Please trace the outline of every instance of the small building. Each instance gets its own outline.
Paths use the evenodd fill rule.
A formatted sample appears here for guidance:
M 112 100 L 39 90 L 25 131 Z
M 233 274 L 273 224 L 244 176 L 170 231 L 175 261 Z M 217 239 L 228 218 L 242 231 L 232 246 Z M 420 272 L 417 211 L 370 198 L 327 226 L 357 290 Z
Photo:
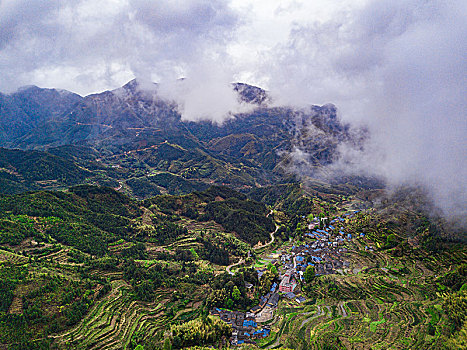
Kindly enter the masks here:
M 322 258 L 315 256 L 313 256 L 311 257 L 313 262 L 318 263 L 322 261 Z
M 252 336 L 252 338 L 264 338 L 268 336 L 270 334 L 270 330 L 265 328 L 263 328 L 263 329 L 255 331 Z
M 261 309 L 260 305 L 256 305 L 258 306 L 253 307 L 251 310 L 252 313 L 256 313 Z
M 280 283 L 279 287 L 279 291 L 282 292 L 286 293 L 291 292 L 295 289 L 296 284 L 294 278 L 293 280 L 292 272 L 290 271 L 288 271 L 283 277 Z
M 251 327 L 255 328 L 257 327 L 257 323 L 255 321 L 251 320 L 244 320 L 243 322 L 243 326 L 244 328 Z
M 277 307 L 279 300 L 279 294 L 275 293 L 269 298 L 267 305 L 273 308 Z
M 302 296 L 300 296 L 295 299 L 297 303 L 301 304 L 302 303 L 306 301 L 306 298 Z
M 303 262 L 304 261 L 304 257 L 300 255 L 297 255 L 295 259 L 297 262 Z

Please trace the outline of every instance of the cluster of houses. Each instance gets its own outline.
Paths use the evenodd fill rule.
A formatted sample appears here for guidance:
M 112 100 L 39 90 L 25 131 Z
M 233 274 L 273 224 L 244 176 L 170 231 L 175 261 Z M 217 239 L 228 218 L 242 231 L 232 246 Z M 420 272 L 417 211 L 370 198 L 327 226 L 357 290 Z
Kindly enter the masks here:
M 270 327 L 259 327 L 256 321 L 256 315 L 252 312 L 248 312 L 246 313 L 237 311 L 233 311 L 216 308 L 210 311 L 211 315 L 219 316 L 224 321 L 232 326 L 233 331 L 230 341 L 232 345 L 240 345 L 246 343 L 255 344 L 255 339 L 259 339 L 267 337 L 270 333 Z
M 293 246 L 290 252 L 280 252 L 280 261 L 285 272 L 282 276 L 280 291 L 289 292 L 293 292 L 297 280 L 303 280 L 303 275 L 308 265 L 314 266 L 316 275 L 324 275 L 333 274 L 340 270 L 349 269 L 350 263 L 343 258 L 348 249 L 343 246 L 345 242 L 354 238 L 351 233 L 346 233 L 344 226 L 358 211 L 351 213 L 347 213 L 330 220 L 327 218 L 314 218 L 308 226 L 308 232 L 304 233 L 304 238 L 310 238 L 314 240 L 312 243 L 306 243 L 299 245 Z M 364 237 L 364 233 L 360 233 L 359 236 Z M 369 250 L 372 247 L 365 247 Z
M 270 333 L 270 328 L 258 326 L 256 319 L 261 320 L 261 313 L 265 310 L 276 310 L 281 295 L 290 300 L 294 300 L 299 304 L 305 302 L 306 298 L 302 296 L 297 296 L 297 290 L 298 282 L 304 279 L 304 272 L 308 266 L 313 266 L 317 275 L 333 274 L 340 270 L 348 269 L 351 265 L 343 258 L 347 250 L 343 245 L 346 241 L 355 238 L 349 233 L 345 233 L 345 225 L 359 211 L 355 211 L 335 218 L 331 221 L 327 218 L 314 218 L 308 226 L 309 231 L 304 234 L 304 238 L 313 238 L 312 242 L 294 246 L 287 252 L 283 250 L 277 254 L 277 260 L 272 260 L 272 264 L 280 267 L 280 282 L 272 285 L 270 291 L 260 298 L 260 303 L 247 313 L 218 309 L 211 310 L 211 315 L 216 315 L 232 326 L 233 330 L 231 341 L 231 345 L 240 345 L 244 343 L 255 343 L 255 339 L 267 337 Z M 258 279 L 266 270 L 258 270 Z M 364 233 L 359 233 L 359 237 L 364 237 Z M 369 251 L 372 247 L 364 247 Z
M 284 279 L 283 277 L 280 283 L 274 282 L 271 287 L 268 293 L 260 298 L 260 303 L 248 312 L 231 311 L 223 309 L 215 308 L 210 311 L 211 314 L 215 316 L 219 316 L 222 320 L 231 325 L 233 330 L 230 342 L 233 345 L 248 344 L 246 343 L 254 344 L 256 339 L 260 339 L 269 336 L 270 332 L 270 328 L 266 326 L 262 327 L 257 324 L 257 315 L 259 315 L 266 310 L 272 314 L 278 305 L 280 297 L 280 292 L 283 292 L 285 297 L 292 299 L 299 299 L 296 301 L 300 303 L 306 300 L 302 297 L 296 298 L 295 294 L 292 292 L 297 283 L 293 277 L 289 277 L 288 282 L 293 288 L 285 288 L 283 283 Z M 263 271 L 258 271 L 260 277 Z

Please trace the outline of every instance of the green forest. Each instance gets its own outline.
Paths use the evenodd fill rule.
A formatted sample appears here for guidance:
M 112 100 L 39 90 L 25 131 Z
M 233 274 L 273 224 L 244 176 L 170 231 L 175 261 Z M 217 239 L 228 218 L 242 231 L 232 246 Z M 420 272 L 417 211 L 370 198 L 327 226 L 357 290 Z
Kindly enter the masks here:
M 257 271 L 267 253 L 303 238 L 309 218 L 335 214 L 354 197 L 340 193 L 306 192 L 294 185 L 267 188 L 246 194 L 218 186 L 181 195 L 158 195 L 140 201 L 107 187 L 80 185 L 65 191 L 38 191 L 11 195 L 3 194 L 0 199 L 0 274 L 3 282 L 0 288 L 0 344 L 8 344 L 8 349 L 101 348 L 111 341 L 128 349 L 179 349 L 197 346 L 227 346 L 233 331 L 230 325 L 208 313 L 215 308 L 245 312 L 260 304 L 262 299 L 279 280 L 278 268 L 269 262 L 259 279 Z M 419 212 L 407 212 L 400 208 L 401 202 L 389 198 L 384 206 L 359 214 L 345 225 L 350 232 L 365 232 L 367 241 L 380 248 L 373 252 L 359 251 L 355 257 L 372 266 L 357 275 L 317 275 L 317 268 L 307 268 L 300 286 L 307 303 L 298 307 L 283 299 L 276 312 L 281 316 L 272 323 L 271 343 L 264 341 L 257 343 L 260 347 L 277 342 L 288 348 L 340 349 L 348 347 L 348 339 L 333 330 L 344 321 L 339 308 L 342 302 L 352 323 L 342 323 L 343 330 L 362 329 L 368 317 L 371 330 L 383 322 L 392 327 L 393 317 L 413 317 L 412 326 L 422 330 L 427 337 L 415 341 L 438 348 L 457 349 L 465 344 L 467 297 L 467 269 L 465 245 L 446 224 L 426 218 Z M 323 304 L 330 305 L 326 321 L 332 328 L 321 329 L 316 321 L 299 318 L 323 309 Z M 266 242 L 277 225 L 274 244 L 267 248 L 252 248 L 259 242 Z M 316 335 L 312 341 L 300 339 L 299 332 L 305 332 L 312 326 Z M 231 275 L 225 267 L 238 261 L 244 261 Z M 402 310 L 399 295 L 411 295 L 409 303 Z M 424 269 L 428 271 L 418 283 L 411 279 Z M 365 307 L 370 313 L 362 319 L 357 317 Z M 366 338 L 358 338 L 362 345 Z

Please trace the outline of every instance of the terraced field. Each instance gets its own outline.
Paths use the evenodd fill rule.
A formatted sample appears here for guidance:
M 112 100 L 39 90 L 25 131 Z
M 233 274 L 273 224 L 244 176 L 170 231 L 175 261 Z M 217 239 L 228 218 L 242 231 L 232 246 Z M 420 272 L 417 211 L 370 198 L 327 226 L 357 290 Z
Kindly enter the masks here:
M 15 264 L 23 264 L 27 262 L 28 258 L 19 254 L 13 253 L 9 251 L 4 250 L 0 250 L 0 262 L 6 261 Z
M 121 349 L 126 348 L 131 341 L 132 337 L 138 333 L 142 333 L 146 336 L 154 336 L 158 331 L 163 329 L 166 325 L 167 317 L 164 313 L 164 304 L 168 301 L 167 296 L 167 292 L 159 292 L 155 301 L 149 304 L 134 301 L 129 292 L 130 287 L 124 280 L 116 280 L 111 282 L 112 290 L 108 295 L 94 306 L 88 314 L 76 327 L 65 333 L 55 336 L 56 340 L 60 346 L 66 346 L 79 349 Z
M 351 304 L 356 311 L 351 311 L 350 307 L 346 304 L 319 305 L 313 308 L 309 307 L 284 315 L 279 320 L 275 326 L 277 332 L 268 342 L 263 344 L 262 348 L 273 348 L 281 344 L 294 348 L 306 348 L 317 349 L 329 338 L 338 338 L 348 348 L 378 348 L 385 349 L 392 348 L 397 349 L 416 348 L 425 343 L 425 332 L 419 332 L 425 325 L 418 322 L 422 318 L 427 318 L 426 315 L 409 304 L 393 305 L 389 314 L 387 305 L 375 305 L 371 302 L 367 303 L 361 301 Z
M 337 287 L 339 299 L 331 293 L 316 293 L 317 303 L 311 301 L 300 307 L 295 302 L 281 301 L 270 336 L 261 342 L 261 348 L 272 349 L 280 345 L 296 349 L 320 349 L 323 344 L 337 342 L 349 349 L 416 349 L 420 348 L 435 349 L 439 348 L 440 334 L 428 332 L 429 325 L 436 326 L 441 321 L 441 305 L 435 291 L 425 290 L 423 281 L 430 276 L 422 275 L 422 268 L 412 267 L 409 273 L 401 278 L 386 273 L 380 269 L 376 269 L 354 275 L 343 276 L 331 275 L 324 278 L 327 283 L 331 282 Z

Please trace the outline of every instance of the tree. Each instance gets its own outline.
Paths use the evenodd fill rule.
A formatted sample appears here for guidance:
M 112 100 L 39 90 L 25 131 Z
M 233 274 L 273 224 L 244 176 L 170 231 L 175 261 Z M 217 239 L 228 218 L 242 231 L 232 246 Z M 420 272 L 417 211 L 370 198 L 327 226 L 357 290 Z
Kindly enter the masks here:
M 277 268 L 271 263 L 270 262 L 267 266 L 267 269 L 272 273 L 275 275 L 279 274 L 278 273 Z
M 313 266 L 309 265 L 306 269 L 304 273 L 304 279 L 306 283 L 311 283 L 313 280 L 315 276 L 315 269 Z
M 232 296 L 234 300 L 238 301 L 240 299 L 241 295 L 241 293 L 237 286 L 234 286 L 232 293 Z

